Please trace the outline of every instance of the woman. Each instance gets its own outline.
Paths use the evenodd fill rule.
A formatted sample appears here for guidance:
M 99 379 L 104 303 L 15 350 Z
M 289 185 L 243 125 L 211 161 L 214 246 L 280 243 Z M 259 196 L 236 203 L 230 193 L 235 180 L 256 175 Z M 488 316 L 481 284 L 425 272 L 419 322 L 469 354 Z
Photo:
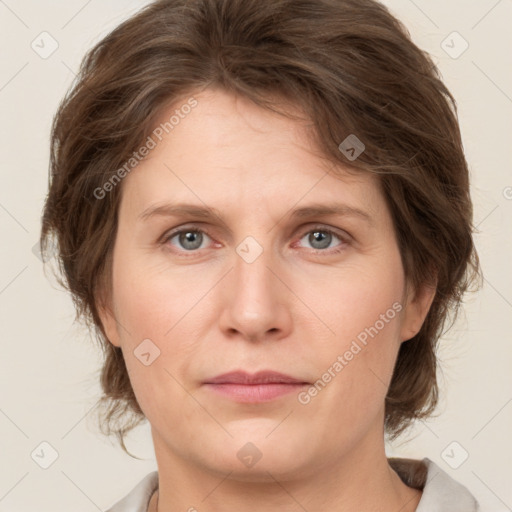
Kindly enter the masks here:
M 431 59 L 412 43 L 404 28 L 383 6 L 371 0 L 162 0 L 151 4 L 109 34 L 85 57 L 78 80 L 58 110 L 52 130 L 51 181 L 43 219 L 41 246 L 53 235 L 58 241 L 62 271 L 79 313 L 90 320 L 106 355 L 101 377 L 107 433 L 116 432 L 124 449 L 123 434 L 147 418 L 150 424 L 158 468 L 109 511 L 320 510 L 407 512 L 480 510 L 474 496 L 431 461 L 385 457 L 385 436 L 393 440 L 417 419 L 429 417 L 437 402 L 435 349 L 448 314 L 456 312 L 464 292 L 480 271 L 472 237 L 472 211 L 467 170 L 453 98 L 439 78 Z

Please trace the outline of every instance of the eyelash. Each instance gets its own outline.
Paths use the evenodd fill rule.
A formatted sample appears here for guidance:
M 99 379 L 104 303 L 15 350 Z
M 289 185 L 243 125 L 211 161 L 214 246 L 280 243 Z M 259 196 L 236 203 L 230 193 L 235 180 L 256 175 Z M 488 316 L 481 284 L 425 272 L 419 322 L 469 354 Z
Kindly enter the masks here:
M 335 231 L 322 225 L 317 225 L 303 232 L 299 238 L 300 241 L 304 236 L 314 232 L 320 232 L 329 234 L 339 239 L 341 243 L 337 248 L 331 249 L 310 249 L 313 254 L 318 255 L 325 253 L 330 255 L 339 253 L 344 250 L 349 241 L 349 235 L 343 236 Z M 189 232 L 206 234 L 209 238 L 213 239 L 208 230 L 191 226 L 189 227 L 184 227 L 168 233 L 164 234 L 163 238 L 160 243 L 165 246 L 167 246 L 168 242 L 180 234 Z M 183 250 L 178 250 L 179 253 L 190 253 L 190 255 L 184 257 L 191 257 L 197 253 L 202 249 L 198 249 L 189 251 Z

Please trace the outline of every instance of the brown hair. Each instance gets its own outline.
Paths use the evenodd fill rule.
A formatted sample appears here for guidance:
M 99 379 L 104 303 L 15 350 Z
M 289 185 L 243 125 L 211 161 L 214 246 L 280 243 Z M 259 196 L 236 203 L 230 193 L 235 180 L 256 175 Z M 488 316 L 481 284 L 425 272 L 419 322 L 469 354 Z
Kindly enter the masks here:
M 450 316 L 454 321 L 463 294 L 481 273 L 472 238 L 472 211 L 467 164 L 464 156 L 454 99 L 441 80 L 431 58 L 413 44 L 406 29 L 380 4 L 372 0 L 161 0 L 150 4 L 115 29 L 86 54 L 75 82 L 59 107 L 52 126 L 49 192 L 44 209 L 41 237 L 42 253 L 48 252 L 48 241 L 53 234 L 59 250 L 58 259 L 64 285 L 71 292 L 78 317 L 83 317 L 95 332 L 105 357 L 101 375 L 103 418 L 107 434 L 115 433 L 124 449 L 124 434 L 145 419 L 133 392 L 121 350 L 108 342 L 96 309 L 110 293 L 112 256 L 122 182 L 98 200 L 96 193 L 148 138 L 154 123 L 168 105 L 206 87 L 215 86 L 246 97 L 265 108 L 278 112 L 279 97 L 299 106 L 313 125 L 312 134 L 325 156 L 335 164 L 378 174 L 395 226 L 406 277 L 413 286 L 437 283 L 436 295 L 420 332 L 410 341 L 401 345 L 385 404 L 385 431 L 393 440 L 415 420 L 431 415 L 438 401 L 436 346 Z M 353 133 L 366 147 L 357 159 L 349 161 L 338 145 Z

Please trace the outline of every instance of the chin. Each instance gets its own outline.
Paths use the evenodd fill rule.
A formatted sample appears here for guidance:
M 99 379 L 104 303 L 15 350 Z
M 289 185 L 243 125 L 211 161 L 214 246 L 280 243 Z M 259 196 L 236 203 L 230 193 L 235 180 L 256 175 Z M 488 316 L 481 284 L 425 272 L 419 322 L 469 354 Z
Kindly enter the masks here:
M 312 461 L 303 443 L 298 439 L 288 436 L 288 444 L 277 437 L 272 439 L 273 433 L 265 440 L 265 433 L 258 436 L 236 436 L 228 441 L 221 447 L 212 447 L 211 456 L 205 458 L 202 453 L 202 464 L 223 478 L 228 474 L 230 479 L 249 482 L 270 482 L 290 480 L 307 476 L 311 474 Z

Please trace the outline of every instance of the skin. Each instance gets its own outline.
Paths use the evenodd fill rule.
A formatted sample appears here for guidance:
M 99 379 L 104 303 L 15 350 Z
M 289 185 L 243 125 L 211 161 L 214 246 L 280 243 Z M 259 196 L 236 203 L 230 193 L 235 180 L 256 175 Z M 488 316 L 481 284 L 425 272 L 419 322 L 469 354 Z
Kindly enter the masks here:
M 110 299 L 101 309 L 102 321 L 111 344 L 121 347 L 138 402 L 150 422 L 159 474 L 159 492 L 153 496 L 150 510 L 166 511 L 273 511 L 324 510 L 400 512 L 415 511 L 422 493 L 406 486 L 388 464 L 384 447 L 384 402 L 400 344 L 417 334 L 433 299 L 434 289 L 408 291 L 390 214 L 375 177 L 363 172 L 350 176 L 342 165 L 328 164 L 311 141 L 304 123 L 287 119 L 219 89 L 205 89 L 194 95 L 199 103 L 124 180 L 113 259 L 113 281 Z M 252 373 L 269 368 L 314 384 L 367 326 L 371 326 L 398 301 L 403 308 L 306 406 L 300 403 L 295 392 L 265 403 L 242 404 L 214 393 L 201 383 L 206 379 L 238 368 Z M 221 217 L 152 216 L 142 220 L 139 216 L 151 206 L 180 202 L 217 208 Z M 362 210 L 367 215 L 330 215 L 293 219 L 293 210 L 312 204 L 338 203 Z M 144 339 L 151 339 L 161 353 L 149 366 L 144 365 L 133 353 Z M 250 235 L 264 251 L 250 264 L 235 249 Z M 262 455 L 252 468 L 242 464 L 236 453 L 250 441 Z M 165 241 L 162 236 L 178 227 L 208 230 L 192 243 L 176 235 Z M 311 234 L 327 227 L 336 233 L 323 242 Z M 177 105 L 162 114 L 168 120 Z

